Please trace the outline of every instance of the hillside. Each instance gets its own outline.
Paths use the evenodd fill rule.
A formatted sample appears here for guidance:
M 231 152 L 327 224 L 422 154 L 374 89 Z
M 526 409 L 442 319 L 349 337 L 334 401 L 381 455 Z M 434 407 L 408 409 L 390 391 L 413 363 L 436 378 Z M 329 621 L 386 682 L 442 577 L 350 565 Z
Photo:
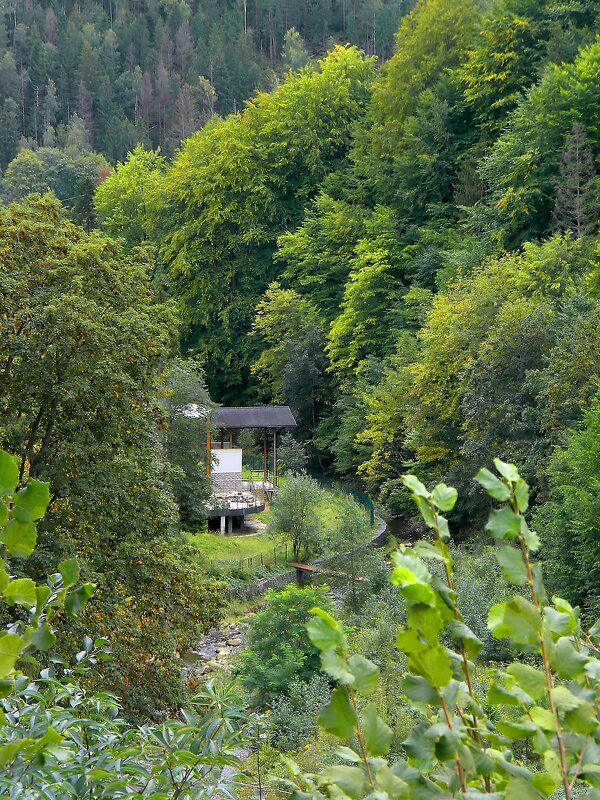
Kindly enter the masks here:
M 262 2 L 258 0 L 157 0 L 129 2 L 122 0 L 34 0 L 15 0 L 0 6 L 0 170 L 13 159 L 21 136 L 37 146 L 63 141 L 62 129 L 76 113 L 83 122 L 90 146 L 114 163 L 140 142 L 169 152 L 214 114 L 225 114 L 240 109 L 253 91 L 272 87 L 286 69 L 304 64 L 309 56 L 323 51 L 333 40 L 350 41 L 383 59 L 391 54 L 394 31 L 407 6 L 406 0 L 359 0 Z M 298 33 L 286 39 L 286 34 L 293 29 Z

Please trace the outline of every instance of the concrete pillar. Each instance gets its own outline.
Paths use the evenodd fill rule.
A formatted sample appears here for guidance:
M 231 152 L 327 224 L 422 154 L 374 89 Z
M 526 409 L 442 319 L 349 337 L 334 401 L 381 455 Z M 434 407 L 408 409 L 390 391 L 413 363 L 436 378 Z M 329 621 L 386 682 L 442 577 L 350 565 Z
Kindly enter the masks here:
M 230 516 L 227 519 L 227 533 L 232 535 L 233 531 L 233 518 L 234 517 Z
M 225 534 L 226 517 L 221 515 L 220 520 L 220 534 L 223 535 Z

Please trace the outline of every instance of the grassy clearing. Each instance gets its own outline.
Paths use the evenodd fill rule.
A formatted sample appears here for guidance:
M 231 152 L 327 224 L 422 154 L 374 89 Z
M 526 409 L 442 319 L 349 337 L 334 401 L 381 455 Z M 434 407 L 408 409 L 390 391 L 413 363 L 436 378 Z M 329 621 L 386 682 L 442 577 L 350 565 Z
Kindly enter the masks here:
M 239 560 L 258 555 L 272 553 L 274 544 L 273 540 L 265 534 L 260 534 L 237 536 L 223 536 L 219 534 L 208 533 L 188 534 L 189 542 L 208 560 Z

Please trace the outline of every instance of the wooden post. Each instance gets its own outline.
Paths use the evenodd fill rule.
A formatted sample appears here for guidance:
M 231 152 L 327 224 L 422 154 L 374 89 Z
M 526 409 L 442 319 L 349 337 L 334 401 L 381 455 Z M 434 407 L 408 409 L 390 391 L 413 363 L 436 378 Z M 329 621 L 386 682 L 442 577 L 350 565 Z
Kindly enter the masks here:
M 273 476 L 274 486 L 278 486 L 278 474 L 277 451 L 277 430 L 275 427 L 273 430 Z
M 209 476 L 211 475 L 211 438 L 210 427 L 207 430 L 206 438 L 207 460 L 206 474 Z
M 268 451 L 268 429 L 264 427 L 263 455 L 263 480 L 266 485 L 267 478 Z M 266 490 L 266 486 L 264 487 Z

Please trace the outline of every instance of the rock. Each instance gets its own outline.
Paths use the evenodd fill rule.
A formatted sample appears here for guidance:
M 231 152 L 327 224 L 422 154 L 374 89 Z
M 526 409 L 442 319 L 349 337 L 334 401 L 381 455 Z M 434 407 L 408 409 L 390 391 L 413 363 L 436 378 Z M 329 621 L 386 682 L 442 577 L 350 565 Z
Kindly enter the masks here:
M 226 648 L 219 649 L 217 652 L 217 658 L 220 658 L 229 656 L 231 651 L 228 647 L 224 647 Z
M 227 641 L 227 645 L 231 647 L 237 647 L 241 646 L 243 642 L 241 638 L 240 637 L 236 637 L 228 640 Z
M 219 661 L 212 659 L 205 663 L 207 668 L 212 670 L 221 669 L 222 666 Z

